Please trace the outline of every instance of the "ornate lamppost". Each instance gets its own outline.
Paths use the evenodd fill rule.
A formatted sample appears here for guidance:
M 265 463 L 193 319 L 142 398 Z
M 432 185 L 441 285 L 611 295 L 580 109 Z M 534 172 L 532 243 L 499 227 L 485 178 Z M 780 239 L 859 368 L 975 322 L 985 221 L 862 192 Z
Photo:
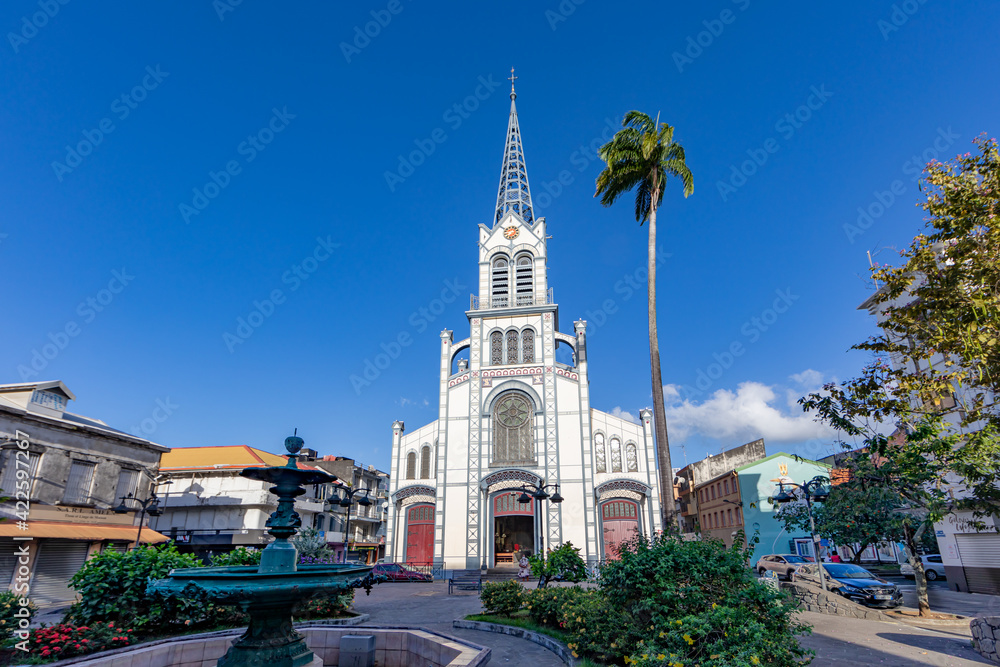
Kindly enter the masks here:
M 355 502 L 359 505 L 364 506 L 370 506 L 372 504 L 367 495 L 371 489 L 365 488 L 361 488 L 351 489 L 345 486 L 340 489 L 345 495 L 339 499 L 339 506 L 347 508 L 347 516 L 345 530 L 345 541 L 344 562 L 348 561 L 350 536 L 350 522 L 354 496 L 359 493 L 365 493 Z
M 134 497 L 132 493 L 120 498 L 121 501 L 119 505 L 112 510 L 117 514 L 126 514 L 130 512 L 130 508 L 126 505 L 126 501 L 138 504 L 141 508 L 138 531 L 134 548 L 138 548 L 140 544 L 141 534 L 146 513 L 153 517 L 158 517 L 163 514 L 163 510 L 159 504 L 159 499 L 154 491 L 147 500 L 140 500 Z
M 539 501 L 549 500 L 549 501 L 557 504 L 563 502 L 564 498 L 558 492 L 559 484 L 544 484 L 540 485 L 529 483 L 514 490 L 522 492 L 517 501 L 522 504 L 527 504 L 531 502 L 532 498 Z M 540 553 L 543 560 L 545 559 L 544 531 L 540 531 L 541 544 Z M 554 491 L 551 495 L 544 490 L 552 487 Z
M 824 566 L 819 554 L 819 537 L 816 532 L 812 508 L 812 501 L 823 502 L 830 496 L 827 486 L 829 479 L 822 476 L 817 476 L 802 485 L 780 479 L 776 480 L 779 484 L 779 494 L 771 499 L 772 503 L 779 504 L 785 504 L 796 499 L 795 494 L 784 490 L 785 485 L 801 490 L 804 494 L 810 525 L 814 553 L 817 563 L 821 585 L 825 592 L 827 588 Z

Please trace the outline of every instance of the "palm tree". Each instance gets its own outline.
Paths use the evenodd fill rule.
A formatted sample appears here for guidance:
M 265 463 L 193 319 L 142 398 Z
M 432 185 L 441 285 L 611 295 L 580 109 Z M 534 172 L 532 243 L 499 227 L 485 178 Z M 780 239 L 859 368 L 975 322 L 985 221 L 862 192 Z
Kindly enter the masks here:
M 623 118 L 622 129 L 598 151 L 607 166 L 597 178 L 595 197 L 600 196 L 602 205 L 611 206 L 621 195 L 636 189 L 635 216 L 640 225 L 648 221 L 648 314 L 655 436 L 659 469 L 662 511 L 665 528 L 674 523 L 672 471 L 666 423 L 656 319 L 656 219 L 668 176 L 674 176 L 681 180 L 685 198 L 693 193 L 693 177 L 685 162 L 683 146 L 673 141 L 673 127 L 638 111 L 630 111 Z

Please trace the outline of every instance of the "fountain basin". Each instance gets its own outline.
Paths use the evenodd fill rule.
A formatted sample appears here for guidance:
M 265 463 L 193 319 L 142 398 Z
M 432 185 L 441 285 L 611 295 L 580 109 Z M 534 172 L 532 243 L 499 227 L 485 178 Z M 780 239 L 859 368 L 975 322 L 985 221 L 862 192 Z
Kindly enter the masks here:
M 376 643 L 376 663 L 381 667 L 406 667 L 412 665 L 430 665 L 434 667 L 478 667 L 489 662 L 491 650 L 465 640 L 417 627 L 360 625 L 348 626 L 316 621 L 295 626 L 302 633 L 309 648 L 326 667 L 338 666 L 340 637 L 344 635 L 374 635 Z M 232 630 L 179 637 L 114 650 L 97 655 L 79 657 L 52 663 L 48 667 L 213 667 L 229 648 L 241 630 Z
M 150 592 L 156 595 L 181 596 L 187 593 L 202 593 L 215 603 L 222 605 L 246 605 L 263 602 L 278 603 L 304 600 L 317 595 L 342 593 L 351 589 L 370 573 L 371 567 L 342 564 L 320 564 L 316 565 L 299 565 L 295 571 L 259 573 L 256 565 L 246 566 L 180 568 L 172 570 L 166 579 L 150 583 Z

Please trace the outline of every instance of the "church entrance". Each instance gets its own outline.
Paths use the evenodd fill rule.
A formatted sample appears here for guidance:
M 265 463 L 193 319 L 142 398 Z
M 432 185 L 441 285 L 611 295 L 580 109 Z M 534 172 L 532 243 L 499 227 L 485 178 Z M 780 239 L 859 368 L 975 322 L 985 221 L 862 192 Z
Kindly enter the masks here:
M 530 555 L 535 553 L 534 522 L 534 499 L 524 504 L 517 502 L 521 492 L 502 492 L 493 498 L 493 516 L 494 566 L 514 566 L 524 552 Z
M 407 526 L 406 539 L 405 562 L 420 565 L 432 564 L 433 558 L 434 528 L 434 506 L 429 504 L 412 505 L 407 512 Z
M 604 554 L 605 558 L 613 560 L 618 558 L 617 548 L 619 544 L 639 533 L 638 518 L 638 507 L 636 503 L 626 500 L 611 500 L 602 504 L 601 509 Z

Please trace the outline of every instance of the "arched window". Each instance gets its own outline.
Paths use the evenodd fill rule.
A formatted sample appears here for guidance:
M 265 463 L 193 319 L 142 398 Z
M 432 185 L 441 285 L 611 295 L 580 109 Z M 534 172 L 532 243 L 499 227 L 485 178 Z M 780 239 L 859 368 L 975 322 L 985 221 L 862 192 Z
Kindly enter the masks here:
M 426 479 L 430 478 L 431 456 L 431 450 L 429 446 L 425 445 L 421 450 L 420 469 L 420 479 Z
M 612 438 L 610 442 L 611 452 L 611 460 L 612 472 L 622 472 L 622 459 L 621 444 L 619 438 Z
M 506 364 L 514 364 L 518 363 L 518 340 L 519 336 L 517 330 L 509 330 L 506 335 Z
M 497 399 L 493 411 L 493 464 L 535 464 L 535 450 L 533 438 L 533 405 L 524 395 L 517 392 L 506 392 Z
M 415 479 L 416 459 L 416 452 L 411 452 L 407 454 L 406 465 L 406 470 L 405 479 Z
M 510 282 L 509 263 L 507 257 L 501 256 L 494 259 L 491 266 L 491 308 L 500 308 L 509 306 L 510 286 Z
M 535 359 L 534 354 L 534 331 L 530 329 L 526 329 L 521 333 L 522 349 L 522 363 L 534 363 Z
M 637 448 L 635 444 L 630 442 L 626 444 L 625 450 L 626 454 L 626 463 L 628 472 L 638 472 Z
M 517 257 L 515 264 L 515 283 L 516 305 L 521 306 L 530 306 L 534 304 L 533 295 L 533 259 L 531 255 L 527 254 Z
M 596 472 L 599 473 L 607 473 L 605 438 L 603 434 L 599 433 L 594 436 L 595 450 Z
M 502 332 L 497 331 L 491 334 L 491 365 L 499 365 L 503 364 L 503 346 L 504 338 Z

